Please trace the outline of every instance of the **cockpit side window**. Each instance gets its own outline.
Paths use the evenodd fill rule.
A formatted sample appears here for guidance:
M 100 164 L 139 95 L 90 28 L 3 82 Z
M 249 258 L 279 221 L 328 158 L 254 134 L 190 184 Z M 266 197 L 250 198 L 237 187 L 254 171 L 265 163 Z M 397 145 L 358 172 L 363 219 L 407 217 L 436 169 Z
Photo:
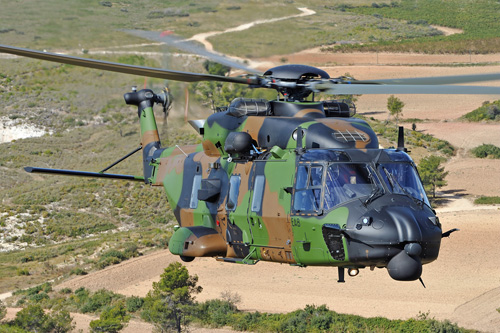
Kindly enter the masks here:
M 293 209 L 298 212 L 308 212 L 313 211 L 318 212 L 321 208 L 322 189 L 323 179 L 323 165 L 300 164 L 297 169 L 297 172 L 293 205 Z

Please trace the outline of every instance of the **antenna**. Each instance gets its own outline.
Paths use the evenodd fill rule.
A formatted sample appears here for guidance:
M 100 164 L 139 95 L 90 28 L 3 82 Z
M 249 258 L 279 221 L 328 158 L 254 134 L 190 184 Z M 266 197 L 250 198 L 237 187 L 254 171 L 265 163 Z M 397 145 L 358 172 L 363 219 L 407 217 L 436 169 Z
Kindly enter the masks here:
M 404 128 L 403 126 L 399 126 L 398 131 L 398 135 L 397 150 L 406 152 L 408 151 L 405 147 L 404 132 Z

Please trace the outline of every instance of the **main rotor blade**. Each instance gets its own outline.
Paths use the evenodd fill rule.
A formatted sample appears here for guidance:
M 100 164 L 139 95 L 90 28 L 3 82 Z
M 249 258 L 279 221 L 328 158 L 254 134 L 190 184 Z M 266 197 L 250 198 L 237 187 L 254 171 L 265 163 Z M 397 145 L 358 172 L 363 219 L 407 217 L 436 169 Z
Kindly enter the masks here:
M 432 77 L 410 78 L 392 79 L 372 80 L 368 80 L 354 81 L 351 83 L 356 84 L 360 83 L 363 84 L 368 84 L 372 83 L 379 84 L 388 84 L 411 85 L 439 85 L 456 84 L 477 82 L 496 81 L 500 81 L 500 73 L 493 73 L 491 74 L 480 74 L 464 75 L 450 76 Z
M 315 90 L 329 94 L 401 94 L 482 94 L 487 95 L 500 94 L 500 87 L 467 86 L 439 85 L 431 85 L 427 86 L 423 85 L 379 85 L 375 84 L 371 85 L 367 84 L 322 84 L 324 83 L 316 85 Z
M 169 46 L 172 46 L 176 48 L 187 52 L 205 57 L 218 63 L 233 68 L 240 69 L 252 74 L 263 75 L 260 71 L 251 68 L 239 62 L 214 52 L 211 52 L 191 41 L 186 40 L 174 34 L 162 33 L 151 31 L 136 30 L 122 29 L 121 31 L 135 36 L 154 41 L 164 43 Z
M 0 52 L 49 61 L 85 67 L 129 74 L 143 76 L 187 82 L 210 81 L 215 81 L 236 83 L 249 84 L 258 84 L 258 79 L 254 78 L 232 77 L 176 71 L 161 69 L 150 67 L 130 65 L 125 64 L 78 57 L 39 51 L 23 48 L 11 47 L 13 46 L 0 45 Z

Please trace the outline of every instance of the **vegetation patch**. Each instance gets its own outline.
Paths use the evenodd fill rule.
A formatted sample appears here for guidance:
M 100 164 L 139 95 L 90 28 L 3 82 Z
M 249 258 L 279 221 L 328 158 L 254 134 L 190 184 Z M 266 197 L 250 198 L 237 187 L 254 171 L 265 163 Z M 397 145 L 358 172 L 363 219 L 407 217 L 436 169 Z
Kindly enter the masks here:
M 269 56 L 294 53 L 306 49 L 326 45 L 370 44 L 376 41 L 383 40 L 396 41 L 400 39 L 406 39 L 411 40 L 425 36 L 431 36 L 442 33 L 428 25 L 418 25 L 380 16 L 366 15 L 336 11 L 324 7 L 322 8 L 314 7 L 316 14 L 308 16 L 261 24 L 255 26 L 250 29 L 236 32 L 227 33 L 215 36 L 209 39 L 214 45 L 217 50 L 222 50 L 226 53 L 249 58 Z M 246 42 L 243 43 L 234 43 L 238 40 Z M 283 17 L 284 13 L 276 16 Z
M 124 249 L 121 251 L 115 249 L 111 249 L 101 254 L 96 266 L 100 269 L 104 268 L 110 265 L 117 264 L 125 260 L 135 257 L 139 256 L 138 247 L 135 243 L 127 243 L 123 245 Z
M 462 116 L 461 119 L 468 120 L 468 121 L 477 122 L 490 120 L 494 120 L 499 121 L 500 119 L 500 100 L 492 102 L 487 102 L 489 101 L 484 102 L 482 106 Z
M 489 205 L 496 204 L 500 204 L 500 197 L 498 196 L 482 196 L 474 200 L 474 203 L 477 204 L 484 204 Z
M 409 41 L 404 38 L 397 40 L 381 39 L 367 45 L 342 45 L 329 48 L 329 50 L 350 52 L 354 50 L 362 51 L 391 52 L 415 52 L 435 54 L 447 53 L 462 54 L 474 54 L 497 53 L 500 45 L 500 24 L 497 14 L 500 10 L 500 3 L 495 0 L 480 0 L 476 1 L 458 0 L 441 1 L 435 0 L 403 0 L 401 1 L 393 1 L 388 5 L 374 3 L 362 6 L 345 6 L 340 9 L 342 10 L 359 14 L 385 17 L 400 20 L 404 20 L 409 23 L 439 25 L 463 30 L 463 33 L 449 36 L 438 36 L 418 38 Z
M 428 317 L 428 314 L 420 314 L 415 318 L 404 320 L 390 320 L 382 317 L 368 318 L 354 315 L 342 314 L 330 310 L 324 305 L 308 305 L 303 309 L 283 314 L 273 314 L 257 312 L 241 312 L 236 305 L 238 299 L 237 295 L 222 295 L 220 299 L 214 299 L 201 303 L 195 302 L 193 296 L 203 289 L 197 285 L 198 277 L 190 275 L 185 267 L 178 263 L 168 265 L 161 277 L 160 281 L 153 284 L 153 288 L 144 299 L 135 296 L 127 297 L 105 290 L 92 292 L 84 288 L 79 288 L 73 292 L 69 289 L 64 289 L 58 292 L 53 291 L 51 284 L 46 283 L 39 286 L 16 292 L 14 296 L 18 298 L 17 304 L 26 306 L 25 310 L 36 306 L 41 309 L 65 309 L 63 311 L 99 314 L 100 318 L 92 323 L 90 327 L 108 327 L 103 331 L 115 332 L 124 327 L 130 318 L 140 314 L 143 319 L 153 324 L 158 331 L 181 330 L 190 322 L 198 323 L 204 327 L 217 328 L 228 326 L 239 331 L 282 332 L 364 332 L 368 331 L 399 332 L 470 332 L 448 321 L 438 321 Z M 27 318 L 22 320 L 28 322 Z
M 491 144 L 483 144 L 483 145 L 473 148 L 471 151 L 474 156 L 480 158 L 487 158 L 500 159 L 500 147 L 495 146 Z
M 56 310 L 46 313 L 40 305 L 36 304 L 31 304 L 17 312 L 14 320 L 0 323 L 0 331 L 9 333 L 36 332 L 41 332 L 45 333 L 54 332 L 63 333 L 72 331 L 75 327 L 68 311 L 62 310 Z M 0 320 L 4 316 L 0 314 Z

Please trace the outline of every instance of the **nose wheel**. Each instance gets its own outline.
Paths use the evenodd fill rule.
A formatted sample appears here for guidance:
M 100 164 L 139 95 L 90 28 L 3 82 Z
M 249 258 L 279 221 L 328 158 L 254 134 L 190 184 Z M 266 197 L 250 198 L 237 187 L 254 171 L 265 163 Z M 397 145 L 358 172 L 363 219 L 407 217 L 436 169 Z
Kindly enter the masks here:
M 354 277 L 358 275 L 359 273 L 359 269 L 357 268 L 349 268 L 348 270 L 348 274 L 350 277 Z

